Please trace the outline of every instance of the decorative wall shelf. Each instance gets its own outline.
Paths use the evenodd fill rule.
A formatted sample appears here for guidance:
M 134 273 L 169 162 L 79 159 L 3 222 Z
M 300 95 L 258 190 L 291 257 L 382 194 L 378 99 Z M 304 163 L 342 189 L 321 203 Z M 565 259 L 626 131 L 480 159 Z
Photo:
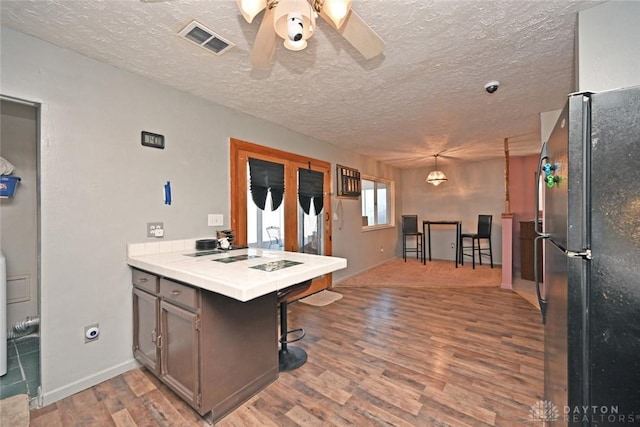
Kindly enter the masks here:
M 361 185 L 360 172 L 356 169 L 340 165 L 336 165 L 337 179 L 337 197 L 346 198 L 358 198 L 361 193 Z

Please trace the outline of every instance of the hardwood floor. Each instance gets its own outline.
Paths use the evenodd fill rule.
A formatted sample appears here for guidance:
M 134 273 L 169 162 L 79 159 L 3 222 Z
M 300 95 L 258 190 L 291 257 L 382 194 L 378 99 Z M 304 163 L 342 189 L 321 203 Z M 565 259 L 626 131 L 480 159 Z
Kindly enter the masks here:
M 532 426 L 529 416 L 530 406 L 543 398 L 543 332 L 539 312 L 517 294 L 494 288 L 434 289 L 332 288 L 345 296 L 339 301 L 324 307 L 316 307 L 300 303 L 290 305 L 289 327 L 304 327 L 308 335 L 297 344 L 310 354 L 307 363 L 297 370 L 280 374 L 279 379 L 219 422 L 219 426 L 491 426 Z M 31 413 L 31 426 L 203 426 L 208 425 L 193 410 L 145 370 L 133 370 L 89 389 Z

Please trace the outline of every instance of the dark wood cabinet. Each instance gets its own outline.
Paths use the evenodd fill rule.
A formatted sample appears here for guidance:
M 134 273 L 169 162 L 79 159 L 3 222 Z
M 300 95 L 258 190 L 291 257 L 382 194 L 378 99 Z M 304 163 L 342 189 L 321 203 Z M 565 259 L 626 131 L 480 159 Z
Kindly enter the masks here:
M 534 249 L 536 233 L 535 232 L 535 221 L 522 221 L 520 224 L 520 241 L 521 263 L 521 279 L 533 281 L 535 280 L 534 272 Z M 543 282 L 543 263 L 542 240 L 538 240 L 538 261 L 537 265 L 539 282 Z
M 159 298 L 137 288 L 133 288 L 133 314 L 134 320 L 133 349 L 135 358 L 155 375 L 159 375 L 159 349 L 156 342 L 158 334 L 157 323 L 157 317 L 159 310 Z
M 168 301 L 163 299 L 160 304 L 160 328 L 162 335 L 160 379 L 192 406 L 198 408 L 201 402 L 200 388 L 199 357 L 200 352 L 199 337 L 199 326 L 200 318 L 199 313 L 175 305 Z
M 275 292 L 244 302 L 133 268 L 133 349 L 134 357 L 191 406 L 212 425 L 278 377 L 277 315 L 277 300 Z

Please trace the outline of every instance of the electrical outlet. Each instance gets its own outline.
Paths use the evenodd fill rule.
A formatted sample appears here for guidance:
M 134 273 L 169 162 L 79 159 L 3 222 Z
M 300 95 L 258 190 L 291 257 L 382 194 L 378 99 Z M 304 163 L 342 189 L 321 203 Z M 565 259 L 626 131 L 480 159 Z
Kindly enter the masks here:
M 147 225 L 147 237 L 163 237 L 164 233 L 163 222 L 148 222 Z
M 100 324 L 96 323 L 94 324 L 88 325 L 84 327 L 84 342 L 87 343 L 98 340 L 100 334 L 99 325 Z
M 208 214 L 208 226 L 222 226 L 223 224 L 223 214 Z

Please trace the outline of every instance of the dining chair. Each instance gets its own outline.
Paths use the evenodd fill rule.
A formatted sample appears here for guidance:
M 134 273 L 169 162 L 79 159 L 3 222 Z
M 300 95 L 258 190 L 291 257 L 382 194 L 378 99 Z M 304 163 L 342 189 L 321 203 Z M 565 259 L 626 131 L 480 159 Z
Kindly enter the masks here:
M 491 242 L 492 219 L 492 215 L 482 215 L 478 215 L 477 229 L 476 233 L 462 233 L 460 236 L 460 260 L 462 265 L 464 265 L 464 257 L 467 256 L 472 258 L 472 266 L 475 270 L 475 254 L 477 249 L 479 265 L 482 265 L 482 256 L 489 256 L 491 268 L 493 268 L 493 262 Z M 471 245 L 464 246 L 465 239 L 471 239 Z M 484 238 L 489 245 L 482 247 L 481 242 Z M 465 253 L 465 249 L 471 249 L 471 253 Z
M 276 226 L 270 226 L 265 228 L 268 236 L 270 240 L 269 244 L 269 248 L 270 248 L 274 245 L 278 248 L 283 247 L 283 243 L 284 243 L 282 240 L 280 227 Z
M 422 232 L 418 231 L 418 215 L 402 215 L 402 227 L 403 249 L 403 258 L 406 263 L 406 254 L 410 252 L 416 252 L 416 258 L 421 257 L 423 248 L 422 245 Z M 407 247 L 407 239 L 412 237 L 416 237 L 416 245 L 412 247 Z

